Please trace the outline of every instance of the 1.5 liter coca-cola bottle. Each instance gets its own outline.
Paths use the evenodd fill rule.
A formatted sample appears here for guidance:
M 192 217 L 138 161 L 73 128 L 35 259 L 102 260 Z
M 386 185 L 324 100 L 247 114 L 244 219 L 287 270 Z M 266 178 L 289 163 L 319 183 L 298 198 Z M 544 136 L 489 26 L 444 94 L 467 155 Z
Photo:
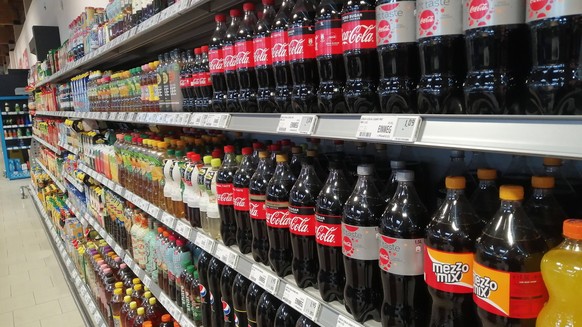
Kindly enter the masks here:
M 208 54 L 209 60 L 209 67 L 213 90 L 212 103 L 212 109 L 217 112 L 222 112 L 226 111 L 226 104 L 225 100 L 226 96 L 226 85 L 224 73 L 223 43 L 226 32 L 226 16 L 222 14 L 219 14 L 215 16 L 216 27 L 209 43 L 209 50 Z
M 202 112 L 208 111 L 212 95 L 213 86 L 209 68 L 209 56 L 208 58 L 209 46 L 201 46 L 201 59 L 199 67 L 199 83 L 200 97 L 196 103 L 196 110 Z
M 258 112 L 265 113 L 272 113 L 277 111 L 275 100 L 275 82 L 272 65 L 271 38 L 271 31 L 273 22 L 275 18 L 276 12 L 274 8 L 274 0 L 262 0 L 263 7 L 262 16 L 257 23 L 254 32 L 253 47 L 254 45 L 254 61 L 258 87 L 257 98 Z
M 269 241 L 269 262 L 272 269 L 281 277 L 283 277 L 291 273 L 292 252 L 289 231 L 290 218 L 289 211 L 289 197 L 290 191 L 296 180 L 289 167 L 286 156 L 277 154 L 276 159 L 277 163 L 274 174 L 267 186 L 267 195 L 265 204 L 267 217 L 266 221 Z
M 282 4 L 274 20 L 271 35 L 272 62 L 276 85 L 275 94 L 275 99 L 279 112 L 284 113 L 292 112 L 291 99 L 291 94 L 293 82 L 291 74 L 291 70 L 289 62 L 287 25 L 290 19 L 292 10 L 295 4 L 295 0 L 285 0 Z
M 344 4 L 342 11 L 342 44 L 346 75 L 347 76 L 344 93 L 349 112 L 356 113 L 361 113 L 378 112 L 379 108 L 378 97 L 376 91 L 378 79 L 378 57 L 376 49 L 376 33 L 375 6 L 373 0 L 347 0 Z
M 224 72 L 227 89 L 226 98 L 226 111 L 233 112 L 240 112 L 241 110 L 240 104 L 238 100 L 239 98 L 239 90 L 240 86 L 236 70 L 237 68 L 237 53 L 235 48 L 235 44 L 241 20 L 241 12 L 237 9 L 231 9 L 230 12 L 231 21 L 224 38 L 222 52 L 223 52 L 224 68 Z
M 343 261 L 341 231 L 341 222 L 344 204 L 350 195 L 350 186 L 343 172 L 341 164 L 337 161 L 331 161 L 329 164 L 329 176 L 316 200 L 316 239 L 319 264 L 318 279 L 318 283 L 319 289 L 322 299 L 328 302 L 335 300 L 343 302 L 343 295 L 345 283 L 345 271 Z
M 257 112 L 257 83 L 255 71 L 253 41 L 254 30 L 257 23 L 257 18 L 254 12 L 255 8 L 254 3 L 246 3 L 243 4 L 244 16 L 237 33 L 237 40 L 235 44 L 235 51 L 237 54 L 237 73 L 240 87 L 239 96 L 239 102 L 243 112 Z
M 316 94 L 318 79 L 317 74 L 315 46 L 315 6 L 311 0 L 297 0 L 291 14 L 291 18 L 288 25 L 288 48 L 291 71 L 293 81 L 292 98 L 292 108 L 294 112 L 302 113 L 317 112 L 317 98 Z
M 343 57 L 341 21 L 341 0 L 322 0 L 316 10 L 315 27 L 315 47 L 319 78 L 319 88 L 317 93 L 318 99 L 319 112 L 328 113 L 344 113 L 347 109 L 343 92 L 345 80 L 345 73 L 343 61 Z
M 233 181 L 234 175 L 238 167 L 233 146 L 225 146 L 224 148 L 225 156 L 221 166 L 217 173 L 216 180 L 216 184 L 217 200 L 221 222 L 220 227 L 220 234 L 224 244 L 228 246 L 236 244 L 236 225 L 233 201 Z
M 314 157 L 307 157 L 304 161 L 298 178 L 290 192 L 289 203 L 289 215 L 291 219 L 289 228 L 293 253 L 292 270 L 296 283 L 301 289 L 309 286 L 318 287 L 317 278 L 318 269 L 319 271 L 315 235 L 315 227 L 316 223 L 315 212 L 316 198 L 322 189 L 322 184 L 317 175 L 313 166 Z
M 269 240 L 267 231 L 266 216 L 266 211 L 265 204 L 268 184 L 272 177 L 274 172 L 274 165 L 269 158 L 269 153 L 262 150 L 259 154 L 259 162 L 257 168 L 250 181 L 249 188 L 249 213 L 251 218 L 252 240 L 251 246 L 253 259 L 268 266 L 269 262 L 268 256 L 269 246 Z
M 429 0 L 417 0 L 417 36 L 420 53 L 420 59 L 421 75 L 418 88 L 418 109 L 421 114 L 465 114 L 462 84 L 466 74 L 466 64 L 465 47 L 462 26 L 462 0 L 439 1 Z
M 418 47 L 416 40 L 416 22 L 415 18 L 416 0 L 376 0 L 376 39 L 380 68 L 380 76 L 378 90 L 381 112 L 388 113 L 417 113 L 417 107 L 416 89 L 420 73 L 418 62 L 419 58 Z
M 240 251 L 244 254 L 251 252 L 252 235 L 251 224 L 251 220 L 249 210 L 249 185 L 256 168 L 251 160 L 252 148 L 246 146 L 242 151 L 243 158 L 240 165 L 233 178 L 233 200 L 235 220 L 237 226 L 236 237 L 236 241 Z
M 382 199 L 373 181 L 373 165 L 359 165 L 357 169 L 358 179 L 352 193 L 345 204 L 342 217 L 342 247 L 343 259 L 346 272 L 346 282 L 344 292 L 345 307 L 353 316 L 356 321 L 363 322 L 369 319 L 380 321 L 380 307 L 382 299 L 382 293 L 380 271 L 378 264 L 378 246 L 377 237 L 379 221 L 385 203 Z

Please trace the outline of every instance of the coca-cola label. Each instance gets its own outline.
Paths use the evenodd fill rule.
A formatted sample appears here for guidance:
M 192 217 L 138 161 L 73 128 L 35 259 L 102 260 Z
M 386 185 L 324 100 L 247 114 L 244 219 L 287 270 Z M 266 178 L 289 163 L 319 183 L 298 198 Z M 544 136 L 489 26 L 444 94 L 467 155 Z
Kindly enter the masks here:
M 303 236 L 315 236 L 315 207 L 303 207 L 289 206 L 289 213 L 291 217 L 289 229 L 291 233 L 296 235 Z
M 415 29 L 416 23 L 415 13 L 416 7 L 416 1 L 399 1 L 378 5 L 376 8 L 376 41 L 378 46 L 386 44 L 407 43 L 416 42 L 416 37 Z
M 272 62 L 285 62 L 289 61 L 288 52 L 287 53 L 288 41 L 287 33 L 288 32 L 284 31 L 271 32 L 271 43 L 272 47 L 271 50 L 272 58 Z
M 315 50 L 315 31 L 314 26 L 299 26 L 297 27 L 289 28 L 288 33 L 288 52 L 290 61 L 310 59 L 314 59 L 316 55 Z
M 341 216 L 326 215 L 320 214 L 315 214 L 316 222 L 315 230 L 316 240 L 317 243 L 325 246 L 334 247 L 338 247 L 342 246 L 341 220 Z
M 217 197 L 217 203 L 220 205 L 227 205 L 232 206 L 233 204 L 233 184 L 231 183 L 216 183 Z
M 458 35 L 463 34 L 462 13 L 462 0 L 444 0 L 440 1 L 432 0 L 417 0 L 417 39 L 428 37 L 447 35 Z
M 268 227 L 277 228 L 289 228 L 291 218 L 289 213 L 288 206 L 288 202 L 282 202 L 266 201 L 265 205 L 266 209 L 266 222 Z
M 190 80 L 189 76 L 182 76 L 180 79 L 180 88 L 185 88 L 190 86 Z
M 194 73 L 191 78 L 189 82 L 190 82 L 190 85 L 188 85 L 192 87 L 196 87 L 200 86 L 200 73 Z
M 525 4 L 523 1 L 507 0 L 466 0 L 463 10 L 464 10 L 463 21 L 463 29 L 466 30 L 483 27 L 502 25 L 519 24 L 523 24 L 525 21 Z
M 224 72 L 223 55 L 223 51 L 220 49 L 210 49 L 208 53 L 210 74 L 219 74 Z
M 246 68 L 254 68 L 254 61 L 253 40 L 246 40 L 244 41 L 237 41 L 235 44 L 235 51 L 237 55 L 236 63 L 237 69 Z
M 254 39 L 253 41 L 254 55 L 254 59 L 255 67 L 264 66 L 268 66 L 272 65 L 271 41 L 270 36 L 262 36 Z
M 225 45 L 222 50 L 223 54 L 224 70 L 227 71 L 232 71 L 236 70 L 237 66 L 237 54 L 235 51 L 235 46 L 233 45 Z
M 424 249 L 424 239 L 402 239 L 390 237 L 383 235 L 379 235 L 379 265 L 381 269 L 392 274 L 407 276 L 414 276 L 423 275 Z
M 240 211 L 249 211 L 249 189 L 247 188 L 242 188 L 234 187 L 233 190 L 233 201 L 234 209 Z
M 582 1 L 578 0 L 565 0 L 561 1 L 549 0 L 526 0 L 526 21 L 529 22 L 549 18 L 573 15 L 578 15 L 582 14 Z
M 347 224 L 342 222 L 342 252 L 344 256 L 354 259 L 363 260 L 378 260 L 378 243 L 377 238 L 378 226 L 356 226 Z
M 363 10 L 361 11 L 356 11 L 342 14 L 342 46 L 343 52 L 358 49 L 376 49 L 376 31 L 375 10 Z
M 266 220 L 266 211 L 265 202 L 266 196 L 264 195 L 256 195 L 250 194 L 249 197 L 249 214 L 252 219 L 262 220 Z
M 341 27 L 342 23 L 341 19 L 331 19 L 329 20 L 324 20 L 316 22 L 316 29 L 315 44 L 316 56 L 321 56 L 338 55 L 342 54 L 343 49 L 342 46 L 342 32 Z
M 201 87 L 206 86 L 212 86 L 212 81 L 211 77 L 210 72 L 201 72 L 203 73 L 199 73 L 199 79 L 198 77 L 199 84 L 197 85 Z

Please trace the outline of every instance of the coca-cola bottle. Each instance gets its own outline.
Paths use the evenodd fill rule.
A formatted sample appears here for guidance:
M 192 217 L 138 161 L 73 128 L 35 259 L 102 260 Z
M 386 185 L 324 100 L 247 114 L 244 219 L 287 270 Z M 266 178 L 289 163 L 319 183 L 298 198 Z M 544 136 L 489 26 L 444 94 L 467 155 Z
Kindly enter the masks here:
M 346 75 L 346 82 L 344 91 L 344 95 L 347 103 L 348 111 L 354 113 L 361 113 L 378 112 L 379 108 L 378 97 L 376 93 L 378 78 L 378 56 L 376 48 L 376 34 L 375 5 L 373 0 L 347 0 L 344 4 L 342 11 L 342 45 Z
M 289 62 L 288 47 L 288 39 L 287 26 L 291 16 L 291 12 L 295 4 L 295 0 L 285 0 L 282 4 L 274 20 L 271 32 L 272 63 L 275 79 L 276 86 L 275 91 L 275 99 L 277 106 L 279 112 L 284 113 L 292 112 L 291 100 L 292 82 L 291 70 Z
M 275 317 L 278 309 L 282 302 L 279 299 L 267 292 L 264 292 L 261 296 L 257 308 L 257 327 L 268 327 L 275 326 Z
M 237 68 L 237 53 L 235 48 L 235 44 L 241 20 L 241 13 L 239 9 L 231 9 L 230 12 L 231 22 L 225 34 L 222 48 L 224 64 L 224 72 L 227 90 L 226 97 L 226 111 L 233 112 L 240 112 L 241 110 L 240 104 L 238 100 L 240 86 L 236 70 Z
M 380 271 L 378 264 L 378 252 L 374 250 L 378 248 L 377 236 L 380 217 L 385 203 L 381 198 L 373 180 L 373 165 L 359 165 L 357 169 L 358 179 L 352 193 L 345 204 L 342 217 L 342 250 L 346 276 L 346 282 L 344 292 L 345 307 L 357 322 L 363 322 L 369 319 L 380 321 L 380 306 L 382 299 L 382 293 Z
M 283 277 L 291 273 L 292 254 L 289 230 L 290 221 L 289 208 L 289 198 L 290 192 L 296 180 L 289 167 L 286 156 L 278 154 L 276 157 L 277 162 L 273 176 L 267 186 L 267 193 L 265 205 L 266 209 L 266 219 L 269 242 L 269 262 L 272 269 L 281 277 Z
M 297 0 L 297 1 L 291 13 L 291 17 L 288 26 L 288 47 L 289 59 L 293 83 L 292 96 L 292 108 L 294 112 L 304 113 L 317 112 L 317 86 L 318 80 L 316 63 L 315 44 L 315 4 L 310 0 Z
M 224 326 L 224 318 L 222 300 L 222 296 L 220 284 L 221 275 L 225 265 L 217 257 L 212 257 L 209 264 L 207 276 L 208 284 L 210 292 L 210 302 L 212 311 L 211 318 L 211 326 L 216 326 L 220 327 Z
M 193 59 L 191 71 L 191 78 L 189 86 L 192 91 L 191 108 L 194 112 L 196 108 L 202 97 L 201 92 L 200 86 L 201 64 L 202 59 L 201 56 L 201 49 L 197 47 L 194 51 L 195 55 Z
M 247 308 L 246 299 L 249 288 L 252 282 L 243 275 L 239 273 L 236 276 L 232 285 L 232 299 L 233 307 L 235 314 L 235 326 L 248 326 L 247 312 Z
M 235 44 L 235 51 L 237 54 L 237 73 L 240 87 L 239 96 L 239 102 L 243 112 L 257 112 L 257 81 L 255 71 L 254 57 L 253 40 L 254 30 L 257 23 L 257 18 L 254 12 L 255 8 L 254 3 L 247 2 L 243 4 L 244 16 L 237 33 L 237 40 Z
M 462 26 L 462 5 L 461 0 L 447 1 L 417 0 L 417 38 L 419 46 L 421 75 L 418 86 L 418 109 L 421 114 L 460 114 L 465 113 L 462 84 L 466 74 L 466 64 L 465 47 Z
M 222 303 L 224 322 L 224 327 L 232 327 L 237 326 L 235 321 L 237 321 L 233 303 L 233 287 L 234 281 L 238 273 L 233 269 L 225 264 L 220 277 L 220 284 L 222 299 Z
M 275 100 L 275 81 L 272 64 L 271 41 L 271 31 L 273 22 L 275 18 L 276 12 L 274 8 L 274 0 L 262 0 L 263 7 L 262 16 L 257 23 L 254 32 L 253 47 L 254 45 L 254 60 L 258 86 L 257 97 L 258 112 L 265 113 L 271 113 L 276 112 L 277 108 Z
M 182 60 L 182 65 L 180 75 L 180 87 L 183 97 L 183 105 L 182 103 L 183 110 L 189 112 L 193 110 L 191 104 L 193 103 L 194 95 L 190 86 L 193 78 L 192 73 L 192 67 L 194 59 L 191 52 L 184 52 L 181 54 Z M 197 48 L 196 47 L 195 52 Z
M 253 327 L 257 327 L 257 310 L 260 298 L 265 291 L 255 283 L 251 283 L 246 294 L 245 302 L 246 306 L 248 326 Z
M 274 322 L 274 326 L 281 327 L 295 327 L 297 322 L 301 315 L 295 310 L 286 304 L 282 303 L 277 310 Z
M 267 230 L 265 201 L 267 192 L 267 186 L 274 173 L 274 167 L 273 163 L 269 158 L 268 152 L 264 151 L 259 151 L 259 162 L 257 168 L 250 181 L 249 186 L 249 212 L 251 219 L 252 241 L 251 247 L 253 259 L 258 262 L 268 265 L 269 261 L 268 259 L 269 241 Z
M 322 299 L 328 302 L 335 300 L 343 303 L 343 295 L 345 283 L 345 271 L 343 261 L 341 233 L 341 222 L 344 204 L 350 195 L 350 186 L 344 174 L 341 164 L 337 161 L 330 161 L 329 166 L 329 176 L 316 200 L 316 238 L 319 263 L 318 280 L 319 289 Z
M 252 152 L 252 148 L 246 146 L 242 151 L 243 158 L 240 165 L 233 178 L 233 200 L 235 220 L 237 226 L 236 235 L 236 242 L 240 251 L 244 254 L 251 252 L 252 236 L 251 221 L 249 209 L 249 185 L 255 170 L 251 157 Z
M 213 83 L 210 73 L 209 66 L 209 59 L 208 55 L 209 51 L 209 46 L 201 46 L 201 59 L 199 67 L 199 83 L 200 97 L 196 105 L 196 110 L 203 112 L 208 111 L 212 97 Z
M 217 14 L 215 17 L 216 27 L 209 43 L 209 50 L 208 54 L 209 60 L 209 69 L 212 82 L 213 93 L 212 98 L 212 109 L 217 112 L 226 112 L 226 91 L 227 91 L 224 73 L 224 62 L 223 43 L 226 32 L 226 16 L 223 14 Z
M 420 73 L 418 46 L 416 42 L 416 22 L 415 18 L 416 0 L 376 0 L 376 39 L 380 68 L 380 75 L 378 90 L 381 112 L 390 113 L 417 113 L 417 107 L 416 89 Z
M 234 147 L 229 145 L 224 147 L 225 156 L 221 166 L 217 173 L 216 180 L 216 184 L 217 200 L 221 222 L 220 229 L 220 234 L 224 244 L 228 246 L 236 244 L 236 228 L 237 230 L 233 201 L 233 181 L 234 175 L 238 167 L 235 154 L 234 153 Z
M 313 166 L 313 157 L 308 157 L 303 161 L 302 169 L 297 180 L 291 190 L 289 198 L 289 215 L 291 219 L 289 228 L 292 248 L 293 252 L 292 266 L 292 270 L 296 283 L 301 289 L 309 286 L 318 287 L 317 278 L 318 269 L 319 271 L 315 235 L 315 228 L 316 222 L 315 213 L 316 199 L 322 188 L 322 183 L 319 179 Z
M 347 110 L 343 92 L 345 80 L 345 73 L 343 59 L 341 20 L 341 0 L 322 0 L 316 10 L 315 27 L 315 47 L 319 79 L 319 87 L 317 92 L 318 100 L 319 112 L 328 113 L 343 113 Z

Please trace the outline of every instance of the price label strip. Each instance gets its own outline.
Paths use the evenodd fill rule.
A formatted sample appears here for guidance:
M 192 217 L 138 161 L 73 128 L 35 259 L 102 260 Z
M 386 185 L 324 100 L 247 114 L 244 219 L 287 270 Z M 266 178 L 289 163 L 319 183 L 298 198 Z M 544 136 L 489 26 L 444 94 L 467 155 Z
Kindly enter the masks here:
M 411 143 L 416 141 L 422 121 L 421 116 L 402 116 L 364 115 L 361 116 L 356 136 L 359 139 L 381 140 L 401 142 L 407 142 Z
M 196 113 L 191 116 L 189 124 L 195 126 L 203 126 L 204 121 L 206 116 L 206 114 L 204 114 Z
M 206 252 L 212 254 L 213 254 L 215 244 L 216 244 L 214 240 L 208 236 L 200 232 L 198 232 L 195 239 L 194 243 L 201 248 Z
M 145 286 L 151 289 L 152 281 L 150 277 L 151 276 L 145 275 L 143 279 L 143 282 Z
M 298 311 L 312 320 L 315 321 L 320 309 L 321 304 L 317 301 L 313 299 L 289 284 L 287 284 L 284 291 L 283 297 L 283 301 L 290 305 Z
M 189 225 L 182 221 L 183 220 L 178 219 L 176 222 L 175 231 L 179 233 L 181 235 L 188 239 L 190 238 L 191 228 Z
M 336 327 L 362 327 L 362 325 L 356 322 L 349 318 L 342 315 L 339 315 L 337 320 Z
M 261 268 L 257 264 L 253 264 L 251 268 L 250 277 L 251 281 L 252 281 L 270 293 L 276 296 L 280 281 L 279 278 Z
M 205 126 L 205 127 L 216 128 L 227 128 L 230 122 L 231 116 L 230 114 L 210 114 L 206 116 L 206 121 L 204 122 Z
M 286 133 L 293 134 L 310 135 L 314 133 L 318 120 L 318 116 L 314 115 L 281 115 L 277 129 L 277 133 Z
M 161 222 L 163 223 L 171 229 L 174 229 L 174 224 L 176 219 L 170 214 L 166 212 L 164 212 L 162 213 Z
M 146 211 L 152 216 L 157 219 L 159 216 L 161 209 L 156 206 L 153 204 L 149 204 Z
M 227 247 L 221 244 L 217 244 L 217 249 L 216 247 L 215 255 L 216 257 L 227 265 L 234 269 L 236 269 L 239 257 L 235 252 L 231 250 Z

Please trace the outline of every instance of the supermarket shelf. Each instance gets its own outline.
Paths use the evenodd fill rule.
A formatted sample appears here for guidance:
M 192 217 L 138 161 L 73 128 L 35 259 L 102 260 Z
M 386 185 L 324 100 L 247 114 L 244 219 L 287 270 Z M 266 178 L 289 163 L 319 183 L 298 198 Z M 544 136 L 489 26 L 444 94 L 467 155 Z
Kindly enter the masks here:
M 32 124 L 22 124 L 18 125 L 9 125 L 3 126 L 4 129 L 15 128 L 19 128 L 32 127 Z
M 31 136 L 22 136 L 18 137 L 6 137 L 5 140 L 10 140 L 25 139 L 30 139 L 33 137 Z
M 67 173 L 63 173 L 63 175 L 67 181 L 73 185 L 78 191 L 83 192 L 84 192 L 84 188 L 82 184 L 75 178 L 69 174 Z
M 95 300 L 91 295 L 90 288 L 81 278 L 73 262 L 67 252 L 63 241 L 57 233 L 47 214 L 42 206 L 32 184 L 29 191 L 39 215 L 42 217 L 43 224 L 46 234 L 51 236 L 49 238 L 53 251 L 58 259 L 59 264 L 67 282 L 69 288 L 82 314 L 81 314 L 86 326 L 104 327 L 108 326 L 106 319 L 102 315 Z
M 0 101 L 7 101 L 20 100 L 24 100 L 28 99 L 28 95 L 18 95 L 14 96 L 0 96 Z
M 61 153 L 60 149 L 59 149 L 46 141 L 35 135 L 33 135 L 33 139 L 34 139 L 57 154 L 60 155 Z
M 31 114 L 27 111 L 22 111 L 20 112 L 1 112 L 2 116 L 19 115 L 27 115 Z
M 246 277 L 288 304 L 320 325 L 326 327 L 338 326 L 338 319 L 342 322 L 349 322 L 349 326 L 363 326 L 354 321 L 341 304 L 337 303 L 327 303 L 320 299 L 319 291 L 311 287 L 302 290 L 296 284 L 292 276 L 281 278 L 277 276 L 267 266 L 255 262 L 250 254 L 244 255 L 235 246 L 229 248 L 219 241 L 214 240 L 198 228 L 194 228 L 182 220 L 178 219 L 112 181 L 83 164 L 79 164 L 79 169 L 85 172 L 118 194 L 136 205 L 164 224 L 234 269 Z M 370 321 L 363 324 L 367 326 L 380 326 L 380 322 Z
M 37 158 L 35 158 L 36 163 L 45 171 L 61 191 L 66 192 L 66 188 L 60 180 L 56 178 L 56 176 Z
M 5 149 L 10 150 L 17 150 L 28 149 L 30 148 L 30 144 L 29 146 L 20 146 L 8 147 Z

